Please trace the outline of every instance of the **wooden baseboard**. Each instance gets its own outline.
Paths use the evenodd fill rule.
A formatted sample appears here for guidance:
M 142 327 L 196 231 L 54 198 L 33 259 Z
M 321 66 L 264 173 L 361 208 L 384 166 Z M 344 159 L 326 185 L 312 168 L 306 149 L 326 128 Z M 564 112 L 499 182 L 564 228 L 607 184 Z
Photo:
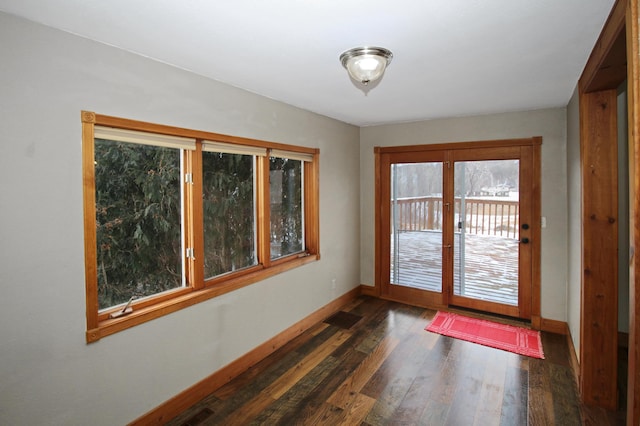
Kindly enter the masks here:
M 380 297 L 380 293 L 376 287 L 362 284 L 360 286 L 360 293 L 363 295 L 375 297 Z
M 360 287 L 357 287 L 319 309 L 300 321 L 214 373 L 130 423 L 135 426 L 152 425 L 162 425 L 236 377 L 311 327 L 327 318 L 358 297 L 362 292 Z
M 540 316 L 538 315 L 532 315 L 531 320 L 531 327 L 536 330 L 541 330 L 541 324 L 542 320 Z
M 539 330 L 564 335 L 569 335 L 569 328 L 567 323 L 563 321 L 554 320 L 545 318 L 540 318 L 540 325 Z
M 580 363 L 577 357 L 577 354 L 570 331 L 567 334 L 567 341 L 570 353 L 570 363 L 571 367 L 577 386 L 579 385 L 580 369 Z M 618 332 L 618 347 L 628 347 L 629 337 L 628 333 Z
M 567 339 L 567 343 L 569 348 L 570 356 L 570 364 L 574 377 L 576 386 L 578 389 L 580 381 L 579 382 L 580 375 L 580 367 L 572 337 L 569 329 L 568 328 Z

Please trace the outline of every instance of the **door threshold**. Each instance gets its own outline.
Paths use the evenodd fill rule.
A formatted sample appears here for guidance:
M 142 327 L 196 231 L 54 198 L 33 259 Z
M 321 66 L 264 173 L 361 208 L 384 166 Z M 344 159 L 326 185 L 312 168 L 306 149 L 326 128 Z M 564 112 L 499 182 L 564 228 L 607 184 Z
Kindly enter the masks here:
M 450 312 L 456 313 L 480 319 L 485 319 L 502 323 L 512 325 L 528 328 L 531 328 L 531 322 L 532 321 L 516 317 L 488 312 L 475 309 L 451 305 L 446 310 Z

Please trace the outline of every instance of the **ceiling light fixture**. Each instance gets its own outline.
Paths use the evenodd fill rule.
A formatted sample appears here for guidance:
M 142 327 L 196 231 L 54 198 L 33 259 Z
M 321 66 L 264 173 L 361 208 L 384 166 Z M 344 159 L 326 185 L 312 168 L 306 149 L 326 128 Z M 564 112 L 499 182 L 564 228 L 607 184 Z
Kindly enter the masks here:
M 340 60 L 342 64 L 347 70 L 351 78 L 361 83 L 365 86 L 381 78 L 386 68 L 392 60 L 393 56 L 392 52 L 387 49 L 379 47 L 358 47 L 347 50 L 340 55 Z

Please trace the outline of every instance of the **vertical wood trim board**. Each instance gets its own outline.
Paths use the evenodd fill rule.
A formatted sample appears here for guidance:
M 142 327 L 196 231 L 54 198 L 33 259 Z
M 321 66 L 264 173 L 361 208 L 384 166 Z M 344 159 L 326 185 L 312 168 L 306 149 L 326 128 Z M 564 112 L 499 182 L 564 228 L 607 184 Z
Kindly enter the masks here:
M 380 192 L 381 182 L 381 178 L 380 176 L 382 168 L 380 147 L 374 147 L 374 154 L 375 179 L 374 212 L 374 278 L 375 294 L 380 296 L 382 289 L 381 270 L 382 242 L 381 238 L 382 238 L 379 228 L 379 224 L 381 220 L 381 215 L 383 215 L 382 206 L 382 196 Z
M 532 216 L 537 223 L 533 224 L 531 232 L 533 238 L 534 244 L 532 244 L 532 251 L 531 306 L 531 312 L 532 322 L 534 317 L 540 317 L 541 313 L 541 239 L 541 225 L 540 220 L 535 220 L 542 217 L 541 206 L 541 151 L 542 137 L 536 137 L 537 143 L 533 145 L 533 167 L 532 196 Z
M 581 164 L 582 170 L 582 254 L 581 335 L 580 356 L 581 362 L 580 388 L 583 402 L 615 410 L 617 403 L 617 330 L 618 274 L 617 266 L 618 228 L 617 149 L 617 91 L 613 89 L 589 93 L 580 93 Z
M 640 162 L 640 104 L 640 13 L 639 0 L 629 0 L 627 5 L 626 18 L 628 105 L 629 170 L 630 192 L 630 227 L 630 293 L 629 297 L 630 319 L 628 368 L 627 425 L 640 425 L 640 285 L 636 280 L 640 278 L 640 263 L 635 255 L 636 242 L 640 240 L 640 218 L 636 217 L 640 212 L 640 171 L 637 166 Z

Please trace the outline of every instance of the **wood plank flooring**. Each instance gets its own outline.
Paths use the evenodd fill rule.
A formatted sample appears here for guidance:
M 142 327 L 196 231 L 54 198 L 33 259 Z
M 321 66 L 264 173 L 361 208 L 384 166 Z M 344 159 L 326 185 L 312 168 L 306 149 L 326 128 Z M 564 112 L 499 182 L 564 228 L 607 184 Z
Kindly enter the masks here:
M 316 325 L 235 379 L 170 421 L 169 425 L 364 425 L 576 425 L 585 424 L 615 424 L 615 419 L 604 412 L 586 411 L 580 404 L 570 364 L 566 336 L 543 333 L 543 344 L 547 360 L 538 360 L 427 332 L 423 330 L 436 311 L 361 296 L 342 311 L 350 313 Z

